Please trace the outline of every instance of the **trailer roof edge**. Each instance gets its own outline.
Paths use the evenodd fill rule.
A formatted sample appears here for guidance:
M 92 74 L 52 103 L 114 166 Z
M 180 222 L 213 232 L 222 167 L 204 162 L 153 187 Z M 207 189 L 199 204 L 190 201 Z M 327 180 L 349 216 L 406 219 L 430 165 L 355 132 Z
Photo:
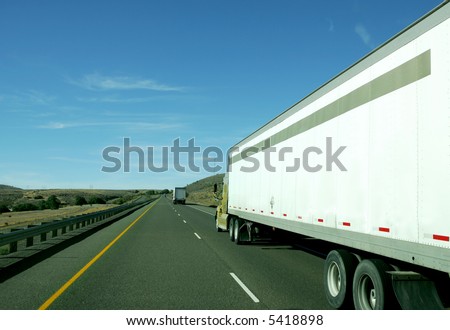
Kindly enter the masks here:
M 450 5 L 449 1 L 445 1 L 418 19 L 356 62 L 323 84 L 296 103 L 252 133 L 234 145 L 233 148 L 240 146 L 278 124 L 290 116 L 316 100 L 344 82 L 350 79 L 383 58 L 391 54 L 409 42 L 413 40 L 428 30 L 441 23 L 450 17 Z M 440 10 L 445 7 L 445 10 Z

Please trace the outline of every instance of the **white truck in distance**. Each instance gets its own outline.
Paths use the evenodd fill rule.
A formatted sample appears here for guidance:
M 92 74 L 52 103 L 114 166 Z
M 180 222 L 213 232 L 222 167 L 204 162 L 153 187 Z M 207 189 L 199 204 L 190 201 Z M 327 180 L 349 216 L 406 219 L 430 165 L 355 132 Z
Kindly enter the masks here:
M 173 191 L 173 204 L 185 204 L 186 200 L 186 187 L 175 187 Z
M 448 309 L 450 298 L 449 279 L 450 267 L 450 3 L 445 2 L 290 108 L 231 148 L 228 157 L 228 168 L 216 215 L 217 231 L 228 230 L 232 241 L 237 243 L 250 242 L 265 229 L 280 229 L 325 241 L 335 247 L 326 258 L 323 279 L 326 297 L 333 308 L 380 309 L 398 308 L 409 309 Z

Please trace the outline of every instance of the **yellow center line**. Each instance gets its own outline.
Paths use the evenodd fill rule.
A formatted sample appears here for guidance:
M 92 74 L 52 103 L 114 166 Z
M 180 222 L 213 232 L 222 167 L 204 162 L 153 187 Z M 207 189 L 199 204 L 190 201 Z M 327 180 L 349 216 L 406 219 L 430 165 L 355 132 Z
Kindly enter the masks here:
M 39 307 L 39 310 L 45 310 L 60 296 L 80 277 L 105 253 L 136 223 L 153 207 L 156 203 L 149 207 L 137 218 L 125 229 L 115 238 L 100 252 L 92 259 L 58 290 L 46 301 Z

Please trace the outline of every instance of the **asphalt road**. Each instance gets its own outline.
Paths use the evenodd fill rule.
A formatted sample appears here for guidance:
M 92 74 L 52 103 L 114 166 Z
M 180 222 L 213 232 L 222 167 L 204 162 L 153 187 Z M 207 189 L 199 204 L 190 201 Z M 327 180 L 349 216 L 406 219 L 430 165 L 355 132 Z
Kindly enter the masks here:
M 204 310 L 267 309 L 276 310 L 329 309 L 325 296 L 322 281 L 324 259 L 309 242 L 261 242 L 248 245 L 236 245 L 229 240 L 228 233 L 215 232 L 213 209 L 198 206 L 174 205 L 167 198 L 161 198 L 158 202 L 142 209 L 46 259 L 0 284 L 0 309 L 21 309 L 108 310 L 112 309 L 159 310 Z

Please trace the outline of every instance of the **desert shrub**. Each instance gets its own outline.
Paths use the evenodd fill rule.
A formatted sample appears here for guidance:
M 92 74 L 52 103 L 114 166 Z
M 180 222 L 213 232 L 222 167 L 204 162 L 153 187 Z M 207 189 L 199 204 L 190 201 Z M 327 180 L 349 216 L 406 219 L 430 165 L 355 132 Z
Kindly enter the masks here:
M 113 199 L 112 203 L 117 205 L 121 205 L 125 203 L 125 200 L 122 198 L 118 198 L 114 200 Z
M 40 210 L 44 210 L 48 208 L 47 202 L 43 200 L 42 201 L 41 199 L 37 205 L 38 209 Z
M 0 213 L 5 213 L 10 212 L 10 209 L 5 205 L 0 205 Z
M 75 199 L 75 205 L 77 205 L 81 206 L 89 203 L 87 201 L 85 198 L 86 197 L 81 196 L 76 196 Z
M 47 203 L 47 207 L 50 209 L 59 209 L 60 205 L 61 205 L 61 201 L 55 196 L 57 195 L 53 195 L 49 196 L 46 203 Z
M 106 204 L 106 201 L 104 199 L 97 196 L 93 196 L 89 198 L 88 203 L 92 205 L 93 204 Z
M 22 204 L 18 204 L 14 206 L 13 207 L 13 211 L 15 212 L 30 211 L 37 210 L 40 208 L 36 205 L 31 203 L 20 203 Z

